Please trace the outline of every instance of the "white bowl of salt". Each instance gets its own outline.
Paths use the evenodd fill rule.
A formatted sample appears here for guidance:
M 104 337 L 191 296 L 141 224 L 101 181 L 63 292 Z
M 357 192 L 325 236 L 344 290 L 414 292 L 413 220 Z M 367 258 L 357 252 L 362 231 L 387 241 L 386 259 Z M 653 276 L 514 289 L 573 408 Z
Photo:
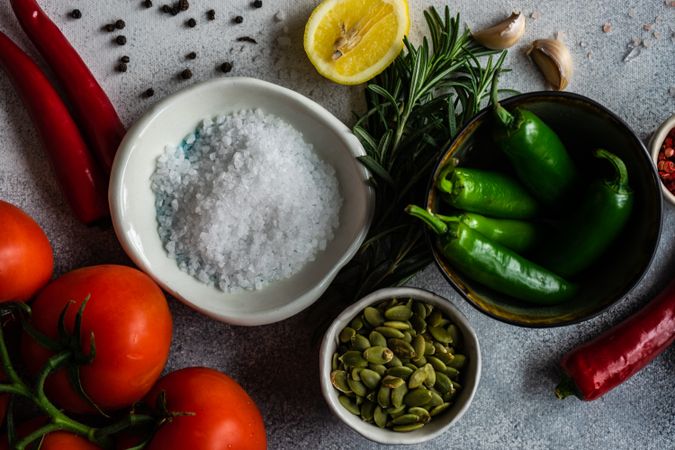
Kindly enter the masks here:
M 293 91 L 264 81 L 248 78 L 220 78 L 194 85 L 156 103 L 128 132 L 119 149 L 111 175 L 109 198 L 114 228 L 121 245 L 132 260 L 174 297 L 212 318 L 237 325 L 260 325 L 281 321 L 305 309 L 322 295 L 341 268 L 352 258 L 366 236 L 372 217 L 375 195 L 367 183 L 368 173 L 355 157 L 366 154 L 358 140 L 344 124 L 317 103 Z

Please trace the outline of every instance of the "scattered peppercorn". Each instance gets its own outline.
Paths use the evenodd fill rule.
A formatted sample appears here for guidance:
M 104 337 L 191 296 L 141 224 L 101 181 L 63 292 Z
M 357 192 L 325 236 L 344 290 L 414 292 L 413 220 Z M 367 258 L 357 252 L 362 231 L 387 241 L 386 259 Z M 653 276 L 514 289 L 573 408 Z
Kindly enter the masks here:
M 73 9 L 70 13 L 70 17 L 74 19 L 80 19 L 82 16 L 82 14 L 80 10 L 78 9 Z
M 127 64 L 125 62 L 121 62 L 115 67 L 116 71 L 121 72 L 126 72 L 128 68 Z
M 177 4 L 177 7 L 179 11 L 185 11 L 189 9 L 189 4 L 188 0 L 179 0 Z
M 189 69 L 184 69 L 180 74 L 180 78 L 183 78 L 181 79 L 186 80 L 192 78 L 193 74 L 191 70 Z
M 195 19 L 193 18 L 191 18 L 187 20 L 185 24 L 187 24 L 185 25 L 191 28 L 193 28 L 195 27 L 197 23 Z
M 118 35 L 115 39 L 115 41 L 118 45 L 122 46 L 126 44 L 127 42 L 127 38 L 123 35 Z
M 120 62 L 125 63 L 129 63 L 130 61 L 130 57 L 126 55 L 124 55 L 119 58 Z
M 215 20 L 215 10 L 211 9 L 209 10 L 208 10 L 206 14 L 207 20 L 211 21 Z
M 166 4 L 161 7 L 161 11 L 165 13 L 171 13 L 172 11 L 172 7 L 170 5 Z
M 185 55 L 185 58 L 189 60 L 193 60 L 197 58 L 197 53 L 193 51 Z
M 148 88 L 148 89 L 144 91 L 141 95 L 144 98 L 149 98 L 155 95 L 153 94 L 155 93 L 153 88 Z
M 254 39 L 248 36 L 237 37 L 236 41 L 241 42 L 248 42 L 253 44 L 257 44 L 257 41 Z
M 142 2 L 142 6 L 146 8 L 150 8 L 154 5 L 153 4 L 151 0 L 145 0 Z
M 125 28 L 126 24 L 124 20 L 120 19 L 116 21 L 115 22 L 114 24 L 116 29 L 121 30 Z
M 241 16 L 236 16 L 233 18 L 233 22 L 237 24 L 241 24 L 243 21 L 243 17 Z
M 180 11 L 180 10 L 177 4 L 170 8 L 170 12 L 172 16 L 176 16 Z
M 113 24 L 106 24 L 102 27 L 103 29 L 103 30 L 107 32 L 111 32 L 115 31 L 115 25 Z
M 220 68 L 221 72 L 225 73 L 229 73 L 232 69 L 233 67 L 231 63 L 229 62 L 223 62 L 220 66 Z
M 255 8 L 260 8 L 264 5 L 263 4 L 261 0 L 256 0 L 252 2 L 252 6 Z

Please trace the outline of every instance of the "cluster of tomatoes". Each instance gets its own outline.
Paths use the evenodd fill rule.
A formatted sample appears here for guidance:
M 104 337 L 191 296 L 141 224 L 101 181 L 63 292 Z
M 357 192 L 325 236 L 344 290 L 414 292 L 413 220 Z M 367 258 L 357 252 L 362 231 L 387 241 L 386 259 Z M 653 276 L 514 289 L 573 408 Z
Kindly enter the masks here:
M 75 370 L 79 378 L 80 388 L 72 381 L 73 365 L 60 367 L 49 374 L 44 384 L 46 398 L 59 414 L 66 414 L 85 426 L 80 434 L 75 427 L 54 427 L 40 439 L 42 449 L 98 449 L 107 444 L 119 449 L 144 448 L 155 450 L 190 449 L 265 449 L 266 443 L 265 428 L 259 411 L 247 393 L 232 379 L 216 370 L 200 367 L 184 368 L 160 377 L 168 359 L 172 334 L 172 320 L 166 299 L 160 288 L 145 274 L 131 267 L 108 265 L 80 268 L 51 281 L 53 266 L 52 248 L 44 232 L 31 217 L 13 205 L 0 200 L 0 310 L 11 302 L 28 302 L 32 311 L 19 339 L 17 355 L 27 378 L 34 379 L 57 354 L 70 350 L 57 348 L 64 345 L 64 333 L 75 341 L 80 360 Z M 46 424 L 58 425 L 64 421 L 55 419 L 43 402 L 37 402 L 44 415 L 40 419 L 16 427 L 17 440 Z M 135 411 L 143 411 L 143 427 L 133 427 Z M 7 398 L 5 393 L 0 404 L 0 415 L 4 418 Z M 10 447 L 5 436 L 0 443 L 0 449 Z M 40 336 L 54 343 L 46 347 Z M 78 357 L 64 356 L 72 364 Z M 109 426 L 114 423 L 133 426 Z M 2 383 L 12 383 L 11 376 Z

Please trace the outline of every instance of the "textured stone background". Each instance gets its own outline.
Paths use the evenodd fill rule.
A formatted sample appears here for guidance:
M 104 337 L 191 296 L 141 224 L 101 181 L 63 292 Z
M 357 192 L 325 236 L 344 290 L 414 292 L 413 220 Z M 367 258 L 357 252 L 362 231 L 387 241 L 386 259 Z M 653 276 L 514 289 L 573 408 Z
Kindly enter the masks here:
M 673 276 L 674 209 L 666 204 L 662 240 L 653 265 L 638 287 L 609 311 L 582 324 L 556 329 L 536 330 L 518 328 L 497 322 L 477 312 L 458 296 L 432 265 L 410 282 L 447 297 L 465 313 L 479 334 L 484 360 L 483 377 L 472 407 L 455 427 L 432 442 L 411 448 L 655 448 L 674 448 L 675 424 L 675 347 L 668 350 L 643 371 L 604 398 L 592 403 L 556 400 L 552 392 L 558 373 L 555 365 L 564 352 L 637 310 Z M 248 0 L 193 0 L 191 10 L 174 18 L 160 13 L 157 8 L 142 10 L 139 0 L 91 1 L 41 1 L 74 44 L 110 96 L 125 123 L 130 125 L 152 102 L 191 83 L 221 75 L 214 68 L 225 60 L 235 64 L 231 75 L 256 77 L 289 87 L 316 100 L 347 123 L 360 105 L 362 87 L 338 87 L 316 75 L 302 52 L 303 24 L 317 1 L 265 0 L 263 9 L 251 10 Z M 568 89 L 595 99 L 619 114 L 645 141 L 662 120 L 675 111 L 675 9 L 662 0 L 607 1 L 591 0 L 552 1 L 460 0 L 450 4 L 474 28 L 489 24 L 515 10 L 523 10 L 529 18 L 524 42 L 511 52 L 506 64 L 514 69 L 501 83 L 522 91 L 545 89 L 539 75 L 521 51 L 527 41 L 562 33 L 575 58 L 576 72 Z M 278 324 L 251 328 L 235 327 L 209 320 L 172 299 L 176 333 L 167 370 L 198 364 L 218 368 L 236 378 L 258 403 L 266 422 L 270 449 L 318 448 L 325 449 L 380 448 L 343 426 L 326 408 L 318 386 L 318 350 L 310 342 L 311 331 L 306 312 Z M 21 206 L 44 227 L 55 248 L 57 274 L 85 265 L 128 262 L 111 229 L 87 229 L 72 219 L 62 199 L 25 110 L 5 77 L 0 76 L 0 197 Z M 35 57 L 35 52 L 13 18 L 7 2 L 0 2 L 0 28 Z M 126 21 L 127 46 L 117 48 L 99 27 L 119 17 Z M 431 5 L 442 7 L 444 2 L 411 0 L 413 41 L 425 30 L 421 11 Z M 622 62 L 632 38 L 645 39 L 640 56 L 628 63 Z M 122 53 L 132 57 L 128 73 L 119 75 L 112 69 Z M 196 77 L 180 82 L 175 75 L 189 65 Z M 256 38 L 258 45 L 235 43 L 235 38 L 246 34 Z M 83 19 L 71 20 L 66 15 L 73 6 L 82 9 Z M 211 7 L 217 10 L 217 21 L 206 23 L 203 13 Z M 157 91 L 154 99 L 142 100 L 139 93 L 151 86 Z M 182 23 L 192 15 L 199 20 L 196 29 L 186 28 Z M 187 64 L 182 55 L 195 50 L 200 58 Z M 241 13 L 244 23 L 234 26 L 229 18 Z M 654 24 L 651 32 L 644 31 L 643 24 Z M 612 24 L 609 33 L 601 30 L 605 23 Z M 273 19 L 280 10 L 283 21 Z

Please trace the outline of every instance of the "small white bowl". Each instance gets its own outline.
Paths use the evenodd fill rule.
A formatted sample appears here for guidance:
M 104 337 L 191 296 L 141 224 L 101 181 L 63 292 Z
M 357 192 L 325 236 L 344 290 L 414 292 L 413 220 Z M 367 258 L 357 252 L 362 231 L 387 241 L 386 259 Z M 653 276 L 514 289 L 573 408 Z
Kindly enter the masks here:
M 109 200 L 114 228 L 121 245 L 132 260 L 173 296 L 206 315 L 221 321 L 239 325 L 258 325 L 276 322 L 296 314 L 316 301 L 329 285 L 340 269 L 351 259 L 366 236 L 373 215 L 374 193 L 367 183 L 368 172 L 354 157 L 365 154 L 360 142 L 343 123 L 321 106 L 296 92 L 264 81 L 248 78 L 219 78 L 193 85 L 158 102 L 129 130 L 119 148 L 112 171 L 109 192 Z M 155 196 L 151 189 L 150 177 L 155 169 L 157 159 L 168 144 L 177 145 L 205 119 L 221 114 L 252 108 L 259 108 L 282 119 L 300 131 L 321 158 L 335 168 L 343 199 L 339 227 L 327 248 L 297 274 L 288 279 L 276 282 L 261 290 L 229 294 L 207 285 L 179 269 L 175 261 L 168 257 L 157 230 Z
M 474 397 L 481 375 L 481 354 L 477 336 L 466 318 L 449 300 L 422 289 L 402 287 L 380 289 L 363 298 L 346 309 L 337 317 L 325 334 L 320 349 L 320 382 L 322 393 L 332 412 L 348 426 L 368 439 L 383 444 L 418 444 L 437 437 L 458 421 L 467 410 Z M 468 357 L 468 363 L 463 370 L 463 378 L 462 389 L 449 409 L 435 417 L 423 427 L 411 432 L 397 432 L 364 422 L 360 418 L 346 410 L 339 402 L 338 397 L 339 393 L 333 386 L 330 379 L 332 368 L 332 358 L 339 344 L 339 334 L 344 327 L 366 307 L 391 298 L 411 298 L 433 305 L 445 313 L 461 332 L 463 343 L 462 351 Z
M 664 121 L 657 130 L 653 133 L 649 143 L 650 150 L 654 163 L 658 165 L 658 156 L 663 143 L 670 130 L 675 127 L 675 114 Z M 664 198 L 669 201 L 673 205 L 675 205 L 675 195 L 668 190 L 663 182 L 661 182 L 661 188 Z

